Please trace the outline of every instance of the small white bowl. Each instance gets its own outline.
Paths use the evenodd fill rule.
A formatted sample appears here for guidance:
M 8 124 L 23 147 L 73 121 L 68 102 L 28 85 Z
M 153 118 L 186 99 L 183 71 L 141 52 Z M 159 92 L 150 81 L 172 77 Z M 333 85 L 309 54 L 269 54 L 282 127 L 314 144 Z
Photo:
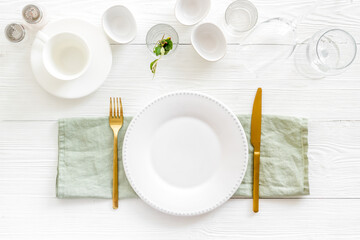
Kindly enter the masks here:
M 194 48 L 200 56 L 209 61 L 217 61 L 224 57 L 226 53 L 226 48 L 227 48 L 225 36 L 219 27 L 214 24 L 210 23 L 203 23 L 194 29 L 191 36 L 191 41 Z
M 178 21 L 183 24 L 186 25 L 193 25 L 199 22 L 206 17 L 209 12 L 211 4 L 211 0 L 177 0 L 175 7 L 175 15 Z
M 105 32 L 111 40 L 121 44 L 125 44 L 130 42 L 136 37 L 137 31 L 137 27 L 136 22 L 132 13 L 125 7 L 121 5 L 115 5 L 106 10 L 102 18 L 102 25 Z

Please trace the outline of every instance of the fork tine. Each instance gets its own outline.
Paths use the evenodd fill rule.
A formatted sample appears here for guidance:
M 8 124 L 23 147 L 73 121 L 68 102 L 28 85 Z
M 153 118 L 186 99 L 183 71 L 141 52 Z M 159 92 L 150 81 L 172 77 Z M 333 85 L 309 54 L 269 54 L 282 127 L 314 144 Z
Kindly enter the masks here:
M 119 98 L 120 100 L 120 116 L 122 119 L 123 115 L 123 110 L 121 98 Z
M 120 106 L 119 102 L 119 98 L 117 96 L 116 100 L 117 104 L 117 116 L 119 119 L 119 104 Z
M 114 109 L 113 113 L 113 117 L 116 118 L 116 107 L 115 98 L 112 98 L 113 102 Z
M 109 117 L 112 117 L 112 99 L 110 96 L 110 108 Z

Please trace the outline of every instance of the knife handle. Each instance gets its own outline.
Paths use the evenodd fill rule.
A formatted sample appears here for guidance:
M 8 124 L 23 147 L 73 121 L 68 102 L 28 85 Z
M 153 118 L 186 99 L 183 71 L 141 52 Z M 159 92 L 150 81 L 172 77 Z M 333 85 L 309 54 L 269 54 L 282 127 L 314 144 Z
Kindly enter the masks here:
M 259 180 L 260 162 L 260 151 L 254 151 L 253 168 L 254 166 L 253 173 L 253 210 L 255 213 L 258 212 L 259 208 Z

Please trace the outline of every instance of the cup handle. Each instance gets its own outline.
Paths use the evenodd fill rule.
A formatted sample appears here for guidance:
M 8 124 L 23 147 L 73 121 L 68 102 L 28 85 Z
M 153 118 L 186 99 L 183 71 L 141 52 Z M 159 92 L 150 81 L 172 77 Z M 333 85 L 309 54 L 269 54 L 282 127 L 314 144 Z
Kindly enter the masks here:
M 49 36 L 43 32 L 42 31 L 38 31 L 37 36 L 38 39 L 43 43 L 47 42 L 49 40 Z

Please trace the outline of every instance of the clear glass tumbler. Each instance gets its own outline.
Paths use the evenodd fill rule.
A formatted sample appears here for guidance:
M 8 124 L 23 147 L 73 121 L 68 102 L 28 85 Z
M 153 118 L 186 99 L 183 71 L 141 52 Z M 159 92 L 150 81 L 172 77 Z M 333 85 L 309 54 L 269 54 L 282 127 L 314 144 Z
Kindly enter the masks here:
M 171 51 L 167 54 L 163 56 L 166 57 L 173 54 L 176 50 L 179 43 L 179 37 L 175 29 L 171 26 L 167 24 L 158 24 L 154 26 L 147 32 L 146 39 L 146 43 L 147 47 L 153 56 L 157 58 L 157 57 L 154 52 L 154 48 L 157 44 L 159 40 L 163 38 L 165 39 L 170 37 L 173 43 L 173 47 Z
M 339 29 L 324 29 L 315 34 L 303 43 L 299 45 L 295 53 L 295 63 L 296 67 L 301 74 L 312 79 L 327 77 L 326 76 L 339 74 L 346 70 L 346 68 L 352 64 L 356 56 L 357 48 L 354 38 L 346 31 Z
M 246 0 L 237 0 L 229 5 L 225 13 L 225 22 L 228 29 L 232 34 L 240 34 L 244 32 L 248 31 L 253 28 L 256 24 L 258 19 L 258 15 L 257 8 L 250 1 Z

